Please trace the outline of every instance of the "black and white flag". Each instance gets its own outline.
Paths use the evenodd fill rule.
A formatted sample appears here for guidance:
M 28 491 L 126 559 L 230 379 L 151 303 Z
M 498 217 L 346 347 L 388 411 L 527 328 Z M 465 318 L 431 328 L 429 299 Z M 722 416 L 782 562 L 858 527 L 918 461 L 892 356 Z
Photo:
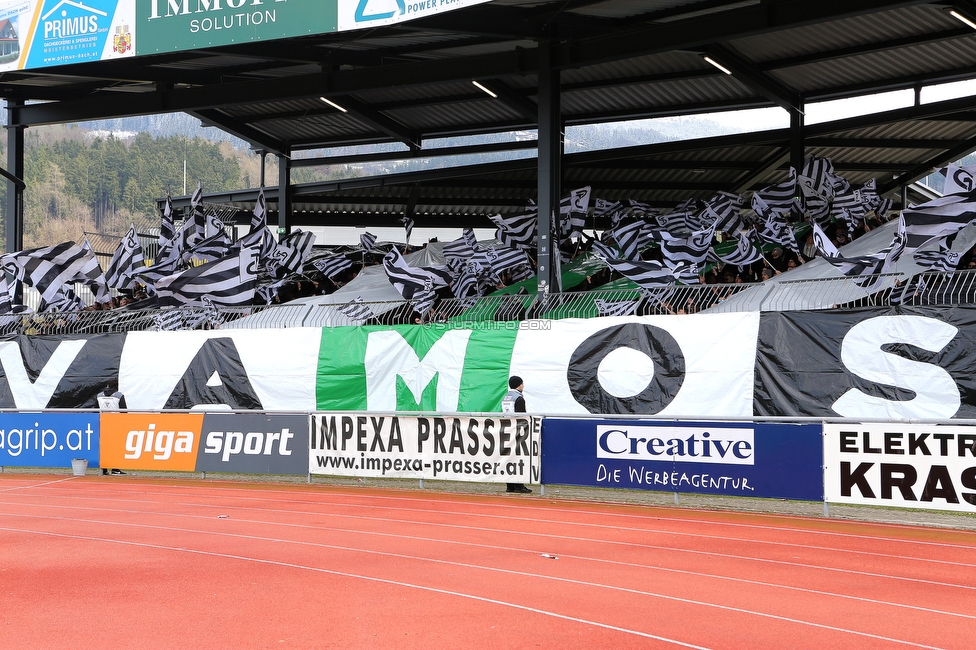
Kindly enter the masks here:
M 262 188 L 260 188 L 251 217 L 250 226 L 250 232 L 267 227 L 267 214 L 266 199 Z
M 529 246 L 535 242 L 537 235 L 537 215 L 534 211 L 526 214 L 503 217 L 499 214 L 490 218 L 497 227 L 495 236 L 498 241 L 509 247 L 518 247 Z
M 591 194 L 591 187 L 588 186 L 571 191 L 569 196 L 562 199 L 560 205 L 559 231 L 562 240 L 578 238 L 585 225 L 585 219 L 588 212 Z
M 161 252 L 165 250 L 172 250 L 176 231 L 173 218 L 173 209 L 171 196 L 167 195 L 161 220 L 160 231 L 157 250 Z M 159 261 L 159 254 L 156 261 Z
M 625 316 L 633 314 L 636 310 L 641 300 L 629 300 L 615 301 L 595 299 L 594 304 L 600 317 Z
M 672 270 L 660 262 L 654 261 L 639 261 L 608 259 L 606 262 L 609 267 L 643 288 L 651 288 L 675 284 L 675 278 Z
M 399 220 L 404 224 L 405 230 L 405 243 L 409 245 L 411 235 L 415 224 L 414 220 L 408 217 L 403 217 Z
M 789 179 L 781 183 L 768 186 L 754 193 L 752 201 L 752 208 L 759 216 L 765 220 L 769 211 L 789 214 L 794 213 L 798 214 L 801 209 L 798 203 L 797 190 L 796 171 L 791 166 Z
M 209 297 L 216 305 L 227 306 L 249 305 L 253 302 L 256 288 L 259 252 L 258 245 L 248 247 L 242 247 L 236 253 L 219 260 L 201 265 L 173 275 L 162 278 L 155 283 L 155 289 L 161 306 L 202 304 L 202 297 Z
M 311 252 L 315 241 L 315 235 L 311 232 L 297 229 L 283 239 L 265 261 L 266 268 L 273 277 L 280 279 L 291 273 L 300 273 L 305 260 Z
M 489 264 L 491 271 L 497 274 L 523 266 L 529 266 L 530 262 L 528 256 L 523 250 L 513 249 L 498 249 L 492 248 L 484 251 L 483 253 Z
M 431 289 L 427 289 L 414 294 L 413 299 L 413 307 L 414 311 L 423 317 L 427 316 L 437 299 L 437 294 Z
M 621 222 L 609 232 L 616 242 L 622 254 L 625 259 L 637 259 L 640 246 L 644 243 L 642 236 L 646 230 L 645 223 L 641 220 L 626 222 Z
M 191 246 L 198 242 L 208 237 L 207 230 L 207 219 L 203 209 L 202 200 L 202 183 L 199 183 L 191 198 L 192 222 L 192 228 L 185 243 L 186 245 Z
M 739 215 L 743 200 L 742 195 L 725 192 L 719 192 L 706 202 L 704 213 L 707 217 L 707 225 L 712 225 L 715 231 L 731 233 L 737 232 L 744 225 Z
M 842 256 L 817 223 L 812 222 L 814 242 L 823 259 L 839 270 L 844 275 L 855 278 L 855 283 L 862 287 L 870 287 L 875 285 L 879 279 L 879 275 L 888 272 L 897 258 L 902 253 L 899 249 L 899 236 L 896 236 L 895 241 L 888 247 L 874 254 L 848 258 Z
M 762 256 L 760 252 L 753 243 L 747 233 L 740 231 L 736 249 L 726 255 L 715 255 L 722 263 L 741 267 L 752 264 L 761 260 Z
M 376 243 L 377 239 L 376 235 L 373 234 L 367 231 L 360 235 L 360 242 L 365 252 L 368 253 L 372 250 Z
M 365 304 L 361 296 L 357 296 L 355 299 L 339 308 L 340 313 L 341 313 L 351 320 L 362 322 L 369 320 L 374 319 L 375 315 L 369 306 Z
M 902 215 L 905 224 L 906 242 L 906 252 L 912 252 L 931 241 L 946 238 L 958 232 L 967 225 L 976 221 L 976 190 L 968 193 L 948 194 L 915 207 L 903 210 Z
M 333 255 L 328 257 L 313 260 L 312 264 L 315 268 L 330 280 L 353 267 L 353 262 L 344 256 L 340 255 Z
M 691 233 L 688 237 L 676 237 L 666 232 L 662 232 L 661 250 L 666 263 L 672 267 L 682 262 L 687 262 L 693 264 L 700 264 L 704 262 L 710 249 L 714 232 L 714 228 L 711 227 Z
M 134 283 L 134 274 L 145 267 L 145 263 L 142 246 L 139 241 L 134 224 L 132 225 L 120 242 L 112 258 L 105 274 L 106 282 L 110 288 L 121 289 L 130 288 Z
M 472 228 L 465 228 L 462 233 L 461 237 L 445 244 L 443 248 L 443 254 L 448 260 L 462 262 L 467 260 L 475 253 L 477 242 Z
M 45 302 L 53 303 L 64 285 L 77 282 L 84 283 L 92 289 L 96 302 L 106 302 L 111 299 L 108 287 L 95 255 L 91 252 L 72 242 L 65 242 L 58 245 L 27 250 L 8 254 L 0 258 L 5 271 L 27 285 L 36 287 Z
M 203 240 L 199 240 L 193 245 L 184 251 L 181 256 L 182 261 L 188 265 L 192 265 L 221 259 L 230 253 L 233 243 L 225 230 L 221 227 L 219 231 L 214 233 Z
M 383 264 L 389 280 L 400 295 L 409 300 L 417 293 L 439 287 L 446 287 L 450 285 L 451 275 L 445 267 L 413 267 L 409 265 L 397 249 L 393 248 L 383 259 Z
M 169 308 L 161 310 L 154 315 L 153 320 L 153 331 L 175 331 L 182 330 L 184 326 L 184 321 L 183 317 L 184 311 L 182 308 Z

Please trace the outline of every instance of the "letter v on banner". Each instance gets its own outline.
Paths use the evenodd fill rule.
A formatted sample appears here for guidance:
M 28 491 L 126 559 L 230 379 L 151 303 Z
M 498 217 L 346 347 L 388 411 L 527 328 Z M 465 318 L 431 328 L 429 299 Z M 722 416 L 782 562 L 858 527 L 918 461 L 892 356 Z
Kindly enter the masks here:
M 449 330 L 432 345 L 422 359 L 406 340 L 397 331 L 383 331 L 369 332 L 364 360 L 366 376 L 367 406 L 369 410 L 397 410 L 397 377 L 401 378 L 412 394 L 416 403 L 420 403 L 424 390 L 437 374 L 436 401 L 436 410 L 456 411 L 459 403 L 461 378 L 471 330 Z
M 30 381 L 19 344 L 15 341 L 4 342 L 0 343 L 0 359 L 16 408 L 21 409 L 41 409 L 46 407 L 68 369 L 88 341 L 82 340 L 62 341 L 39 374 L 35 382 Z

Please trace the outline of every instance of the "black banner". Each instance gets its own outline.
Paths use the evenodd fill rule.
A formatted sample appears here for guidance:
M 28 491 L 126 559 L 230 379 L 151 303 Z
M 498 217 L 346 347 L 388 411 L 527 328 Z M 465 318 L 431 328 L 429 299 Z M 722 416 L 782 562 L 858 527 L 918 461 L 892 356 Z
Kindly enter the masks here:
M 755 374 L 754 411 L 756 416 L 796 416 L 870 418 L 918 419 L 976 418 L 976 386 L 973 369 L 976 364 L 976 308 L 893 307 L 809 312 L 769 312 L 761 315 Z
M 108 382 L 117 382 L 125 334 L 103 334 L 90 336 L 17 336 L 0 341 L 0 408 L 9 409 L 78 408 L 97 408 L 97 395 Z

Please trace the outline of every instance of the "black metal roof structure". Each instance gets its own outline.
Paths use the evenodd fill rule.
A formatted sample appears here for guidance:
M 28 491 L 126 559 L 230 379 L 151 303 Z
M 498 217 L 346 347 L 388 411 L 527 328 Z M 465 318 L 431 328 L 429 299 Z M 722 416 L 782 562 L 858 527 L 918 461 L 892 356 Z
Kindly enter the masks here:
M 876 0 L 496 0 L 432 17 L 378 28 L 2 73 L 0 91 L 8 106 L 8 171 L 21 177 L 24 127 L 182 110 L 241 138 L 260 150 L 280 156 L 284 189 L 295 152 L 357 144 L 399 142 L 419 156 L 430 138 L 536 128 L 539 132 L 537 159 L 492 165 L 476 173 L 422 172 L 369 185 L 368 179 L 352 179 L 330 193 L 327 215 L 346 211 L 432 214 L 511 209 L 535 193 L 543 215 L 558 199 L 560 186 L 583 184 L 661 203 L 700 192 L 759 185 L 790 163 L 798 165 L 805 152 L 831 155 L 852 180 L 878 174 L 882 189 L 891 191 L 976 148 L 976 99 L 945 101 L 939 110 L 919 102 L 893 119 L 868 116 L 839 124 L 805 126 L 804 107 L 811 102 L 897 89 L 920 89 L 923 85 L 976 78 L 976 30 L 963 22 L 976 20 L 976 3 L 971 0 L 885 2 Z M 561 155 L 563 125 L 780 105 L 791 113 L 790 130 L 723 138 L 702 149 L 692 145 L 652 145 L 643 151 Z M 292 189 L 285 189 L 279 225 L 290 225 Z M 8 247 L 17 243 L 18 228 L 7 220 Z

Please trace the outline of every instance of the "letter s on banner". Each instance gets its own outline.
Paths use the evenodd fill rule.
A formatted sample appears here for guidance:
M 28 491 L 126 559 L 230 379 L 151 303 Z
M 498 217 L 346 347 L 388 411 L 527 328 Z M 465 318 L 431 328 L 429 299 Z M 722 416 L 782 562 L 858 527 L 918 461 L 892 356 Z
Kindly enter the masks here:
M 903 403 L 869 395 L 853 387 L 833 403 L 832 410 L 844 417 L 879 418 L 952 418 L 961 405 L 960 392 L 955 382 L 946 370 L 936 365 L 910 360 L 882 349 L 887 344 L 908 344 L 933 352 L 938 352 L 951 342 L 958 332 L 956 327 L 934 319 L 920 316 L 901 315 L 897 316 L 881 316 L 863 321 L 853 326 L 842 342 L 841 359 L 847 370 L 858 377 L 876 383 L 915 391 L 916 397 Z

